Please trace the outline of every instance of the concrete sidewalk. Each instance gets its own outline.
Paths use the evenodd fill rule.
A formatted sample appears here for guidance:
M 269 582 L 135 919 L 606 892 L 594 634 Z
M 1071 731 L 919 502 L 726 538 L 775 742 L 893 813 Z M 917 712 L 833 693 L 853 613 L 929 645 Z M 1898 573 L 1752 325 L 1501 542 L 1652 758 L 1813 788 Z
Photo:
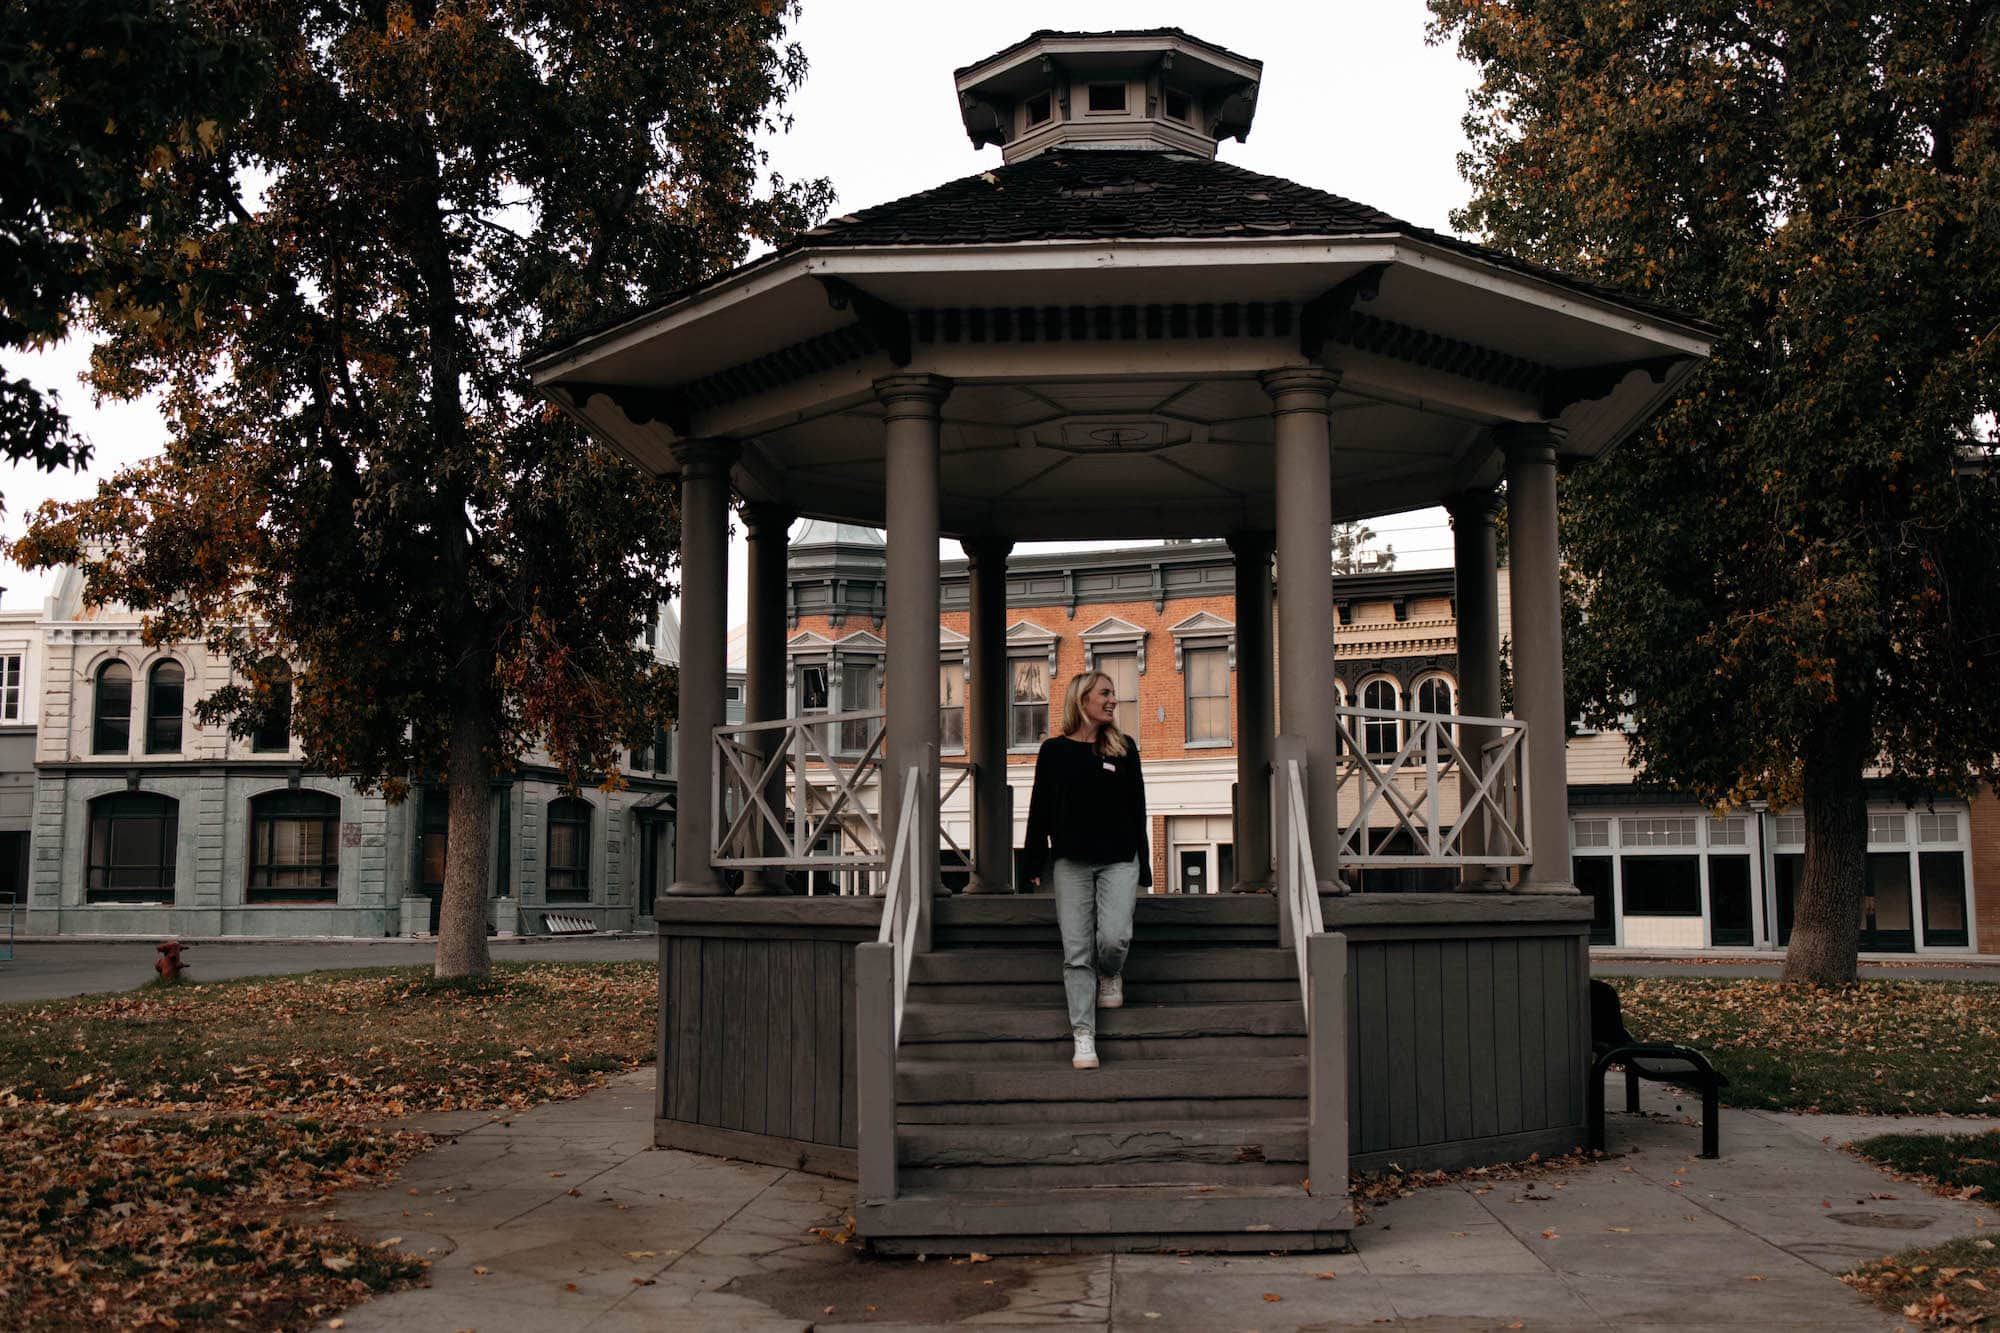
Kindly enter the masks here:
M 1724 1111 L 1721 1161 L 1696 1160 L 1698 1137 L 1669 1090 L 1648 1088 L 1650 1117 L 1611 1116 L 1611 1159 L 1529 1180 L 1462 1181 L 1373 1207 L 1351 1254 L 1242 1257 L 1139 1255 L 1002 1259 L 879 1260 L 814 1232 L 838 1233 L 853 1194 L 848 1182 L 650 1147 L 651 1071 L 639 1071 L 586 1098 L 503 1119 L 477 1114 L 426 1118 L 423 1127 L 455 1136 L 380 1189 L 341 1196 L 334 1211 L 363 1236 L 432 1258 L 431 1287 L 388 1296 L 345 1313 L 346 1330 L 636 1333 L 662 1329 L 1017 1328 L 1263 1330 L 1342 1327 L 1891 1330 L 1899 1325 L 1838 1282 L 1839 1273 L 1894 1250 L 2000 1226 L 1991 1210 L 1892 1180 L 1837 1147 L 1856 1121 Z M 1882 1133 L 1905 1122 L 1880 1120 L 1865 1129 Z M 1945 1121 L 1965 1131 L 1994 1122 Z

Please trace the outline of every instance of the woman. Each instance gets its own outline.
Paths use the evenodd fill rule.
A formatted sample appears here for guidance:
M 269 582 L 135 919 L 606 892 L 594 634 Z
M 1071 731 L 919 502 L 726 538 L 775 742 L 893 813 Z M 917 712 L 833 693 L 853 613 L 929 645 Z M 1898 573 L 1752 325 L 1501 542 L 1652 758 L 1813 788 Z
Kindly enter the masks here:
M 1122 970 L 1131 941 L 1134 905 L 1138 888 L 1152 884 L 1144 788 L 1137 745 L 1115 726 L 1115 686 L 1106 674 L 1089 670 L 1072 678 L 1063 697 L 1062 734 L 1045 740 L 1038 755 L 1026 831 L 1025 878 L 1039 887 L 1045 864 L 1056 904 L 1064 954 L 1063 978 L 1074 1047 L 1072 1063 L 1076 1069 L 1096 1069 L 1096 1009 L 1122 1006 Z

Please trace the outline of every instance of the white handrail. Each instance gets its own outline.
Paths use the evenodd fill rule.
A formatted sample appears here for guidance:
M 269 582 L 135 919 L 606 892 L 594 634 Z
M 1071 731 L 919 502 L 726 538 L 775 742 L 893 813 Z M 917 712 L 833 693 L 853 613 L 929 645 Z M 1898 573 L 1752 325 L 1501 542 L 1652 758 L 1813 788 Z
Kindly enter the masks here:
M 1285 872 L 1281 877 L 1285 892 L 1285 908 L 1290 917 L 1302 1000 L 1309 1023 L 1311 1018 L 1308 943 L 1311 936 L 1325 932 L 1308 822 L 1304 771 L 1297 758 L 1285 760 L 1284 798 L 1287 802 L 1284 845 Z
M 899 1041 L 919 914 L 919 893 L 928 892 L 928 886 L 918 886 L 919 858 L 913 854 L 919 849 L 911 831 L 919 819 L 923 771 L 917 766 L 906 771 L 903 797 L 899 810 L 877 942 L 891 944 L 894 949 L 894 989 L 892 1047 Z

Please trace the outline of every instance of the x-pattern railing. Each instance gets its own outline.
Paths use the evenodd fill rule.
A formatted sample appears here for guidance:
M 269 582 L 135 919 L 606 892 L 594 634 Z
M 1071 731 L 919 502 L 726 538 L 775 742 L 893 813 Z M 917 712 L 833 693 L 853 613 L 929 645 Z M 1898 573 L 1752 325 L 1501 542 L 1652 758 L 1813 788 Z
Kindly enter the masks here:
M 884 732 L 878 725 L 860 754 L 843 754 L 827 746 L 827 736 L 840 734 L 849 722 L 880 722 L 880 711 L 817 713 L 765 722 L 727 725 L 716 729 L 715 806 L 712 860 L 716 866 L 881 868 L 887 859 L 878 813 L 867 804 L 882 769 Z M 818 851 L 814 846 L 835 827 L 841 831 L 844 850 Z M 769 799 L 780 783 L 789 792 L 790 818 Z
M 1464 864 L 1514 865 L 1528 863 L 1528 794 L 1524 761 L 1525 722 L 1511 718 L 1488 718 L 1344 707 L 1337 710 L 1340 749 L 1337 784 L 1343 819 L 1334 861 L 1341 866 L 1446 866 Z M 1394 753 L 1370 754 L 1371 734 L 1393 723 L 1402 739 Z M 1458 794 L 1461 803 L 1455 818 L 1446 819 L 1444 798 L 1448 791 Z M 1399 833 L 1408 835 L 1410 851 L 1383 850 Z M 1468 736 L 1491 737 L 1474 753 L 1467 753 Z M 1478 848 L 1468 850 L 1466 833 L 1478 827 Z M 1356 807 L 1350 815 L 1343 805 L 1351 795 Z M 1473 777 L 1469 787 L 1459 781 L 1463 773 Z

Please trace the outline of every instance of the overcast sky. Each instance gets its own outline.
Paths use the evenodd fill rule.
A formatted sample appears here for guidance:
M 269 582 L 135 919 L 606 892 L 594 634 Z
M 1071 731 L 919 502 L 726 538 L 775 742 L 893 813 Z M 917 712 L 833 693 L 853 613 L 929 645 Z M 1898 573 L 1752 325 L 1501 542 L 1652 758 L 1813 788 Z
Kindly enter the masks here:
M 794 128 L 768 143 L 772 169 L 789 177 L 828 176 L 837 190 L 836 214 L 891 200 L 1000 163 L 998 148 L 971 150 L 958 117 L 951 72 L 1042 28 L 1103 29 L 1174 26 L 1265 63 L 1254 128 L 1246 143 L 1224 142 L 1220 156 L 1235 164 L 1348 196 L 1420 225 L 1448 230 L 1448 213 L 1468 196 L 1454 161 L 1465 143 L 1460 125 L 1474 73 L 1448 48 L 1427 47 L 1422 0 L 1337 0 L 1312 4 L 1246 0 L 1222 7 L 1169 0 L 1078 0 L 997 6 L 939 5 L 933 0 L 809 0 L 793 32 L 812 64 L 808 80 L 791 105 Z M 87 496 L 100 476 L 160 450 L 165 430 L 151 403 L 94 405 L 77 381 L 86 350 L 68 345 L 41 357 L 6 357 L 4 370 L 60 391 L 97 449 L 91 468 L 83 474 L 41 474 L 30 468 L 0 466 L 6 539 L 20 535 L 26 514 L 44 499 Z M 1403 568 L 1449 564 L 1449 538 L 1437 510 L 1374 521 Z M 6 607 L 37 606 L 53 580 L 0 562 Z M 732 563 L 731 620 L 742 616 L 741 558 Z

